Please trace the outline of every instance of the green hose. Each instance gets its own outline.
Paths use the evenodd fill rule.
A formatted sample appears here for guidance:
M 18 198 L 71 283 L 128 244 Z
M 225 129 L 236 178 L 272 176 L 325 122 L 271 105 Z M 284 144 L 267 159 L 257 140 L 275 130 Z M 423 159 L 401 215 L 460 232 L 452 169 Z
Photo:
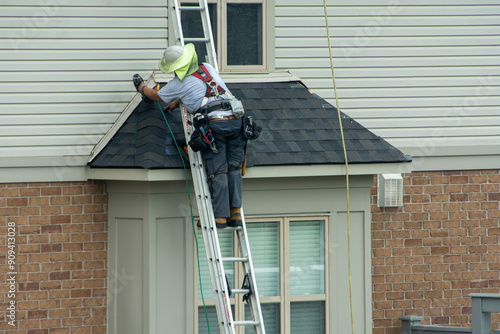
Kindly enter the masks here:
M 200 265 L 199 257 L 199 253 L 198 240 L 196 231 L 194 223 L 193 210 L 192 204 L 189 187 L 188 176 L 187 168 L 182 155 L 181 150 L 177 142 L 165 115 L 165 114 L 159 102 L 156 102 L 161 112 L 172 137 L 180 157 L 184 168 L 186 185 L 189 204 L 193 232 L 195 239 L 197 260 L 197 264 L 200 290 L 206 319 L 208 331 L 210 334 L 210 329 L 207 310 L 203 294 Z

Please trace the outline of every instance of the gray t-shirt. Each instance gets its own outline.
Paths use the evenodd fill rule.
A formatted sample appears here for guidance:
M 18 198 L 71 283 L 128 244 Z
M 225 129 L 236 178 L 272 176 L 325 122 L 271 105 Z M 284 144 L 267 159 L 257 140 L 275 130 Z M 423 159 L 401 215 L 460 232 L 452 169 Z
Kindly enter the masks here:
M 206 93 L 207 86 L 204 81 L 201 80 L 192 75 L 186 76 L 181 82 L 177 76 L 162 88 L 160 89 L 158 93 L 160 97 L 165 103 L 169 103 L 179 98 L 188 112 L 193 113 L 200 108 Z M 226 91 L 229 92 L 225 84 L 216 70 L 209 64 L 203 63 L 213 80 Z M 230 99 L 230 97 L 225 94 L 221 96 L 224 99 Z M 211 102 L 215 100 L 215 97 L 210 97 L 207 102 Z M 202 76 L 206 76 L 203 72 Z

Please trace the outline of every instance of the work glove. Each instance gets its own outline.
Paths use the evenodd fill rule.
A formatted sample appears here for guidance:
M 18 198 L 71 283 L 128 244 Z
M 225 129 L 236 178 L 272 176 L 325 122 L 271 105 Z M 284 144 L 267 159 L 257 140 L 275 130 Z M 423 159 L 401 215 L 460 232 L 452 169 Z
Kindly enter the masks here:
M 143 79 L 139 74 L 135 74 L 133 77 L 133 83 L 136 89 L 136 91 L 140 92 L 142 96 L 142 100 L 147 103 L 152 103 L 153 101 L 149 98 L 143 94 L 139 91 L 139 87 L 144 80 Z

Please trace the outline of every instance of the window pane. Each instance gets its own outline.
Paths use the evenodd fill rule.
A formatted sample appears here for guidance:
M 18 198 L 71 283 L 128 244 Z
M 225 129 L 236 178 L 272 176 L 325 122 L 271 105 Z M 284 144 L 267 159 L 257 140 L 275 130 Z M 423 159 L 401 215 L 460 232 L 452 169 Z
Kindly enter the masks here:
M 198 307 L 198 334 L 209 334 L 207 323 L 207 317 L 209 324 L 210 328 L 210 332 L 218 332 L 219 330 L 218 320 L 215 306 L 208 306 L 207 309 L 207 314 L 206 314 L 203 306 Z
M 279 222 L 263 222 L 259 223 L 247 223 L 247 231 L 256 279 L 259 296 L 279 296 L 280 290 L 280 258 Z
M 212 285 L 211 280 L 203 237 L 202 231 L 198 227 L 197 233 L 201 276 L 203 295 L 204 299 L 213 299 Z M 230 231 L 222 231 L 218 234 L 221 251 L 223 257 L 230 257 L 234 256 L 233 248 L 233 233 Z M 229 281 L 230 287 L 234 286 L 234 263 L 225 263 L 224 269 Z M 201 292 L 198 284 L 198 299 L 201 300 Z
M 325 294 L 325 243 L 324 245 L 325 235 L 324 220 L 317 220 L 313 221 L 290 221 L 290 295 Z
M 291 334 L 324 334 L 324 328 L 325 317 L 324 312 L 324 302 L 295 302 L 291 304 L 290 316 L 291 326 Z
M 227 65 L 262 65 L 262 4 L 227 4 Z
M 261 302 L 261 306 L 264 322 L 265 330 L 267 334 L 280 334 L 280 311 L 279 304 L 274 303 L 272 304 L 262 304 Z M 245 302 L 245 320 L 252 320 L 251 312 L 249 306 Z M 254 330 L 253 326 L 245 326 L 245 333 L 254 333 Z
M 181 19 L 184 38 L 204 38 L 203 26 L 201 19 L 201 15 L 199 11 L 182 11 L 182 19 Z M 216 4 L 208 4 L 212 33 L 214 40 L 214 44 L 217 48 L 216 11 Z M 198 63 L 206 62 L 206 57 L 207 53 L 206 46 L 204 42 L 198 42 L 194 43 L 198 57 Z M 182 6 L 199 6 L 199 3 L 182 3 Z
M 206 315 L 203 305 L 198 308 L 198 334 L 220 333 L 220 329 L 219 325 L 215 306 L 207 306 L 207 313 Z M 207 325 L 207 317 L 210 328 L 210 333 Z M 232 306 L 232 311 L 234 315 L 234 306 Z

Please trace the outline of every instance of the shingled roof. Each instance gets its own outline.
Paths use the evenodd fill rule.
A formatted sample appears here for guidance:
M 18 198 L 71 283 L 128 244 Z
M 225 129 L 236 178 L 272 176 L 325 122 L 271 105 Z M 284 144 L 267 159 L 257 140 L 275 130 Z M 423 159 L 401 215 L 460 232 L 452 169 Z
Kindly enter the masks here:
M 267 83 L 238 83 L 226 84 L 232 93 L 243 102 L 247 115 L 253 116 L 254 121 L 263 127 L 261 136 L 256 140 L 249 142 L 247 153 L 247 166 L 273 166 L 329 164 L 344 164 L 344 158 L 337 110 L 325 100 L 312 93 L 299 82 L 269 82 Z M 149 169 L 182 168 L 182 161 L 178 154 L 172 137 L 157 103 L 148 104 L 142 101 L 114 136 L 89 165 L 95 168 L 142 168 Z M 341 115 L 346 146 L 349 164 L 397 163 L 410 162 L 410 158 L 342 112 Z M 166 113 L 166 118 L 179 145 L 185 145 L 180 112 Z

